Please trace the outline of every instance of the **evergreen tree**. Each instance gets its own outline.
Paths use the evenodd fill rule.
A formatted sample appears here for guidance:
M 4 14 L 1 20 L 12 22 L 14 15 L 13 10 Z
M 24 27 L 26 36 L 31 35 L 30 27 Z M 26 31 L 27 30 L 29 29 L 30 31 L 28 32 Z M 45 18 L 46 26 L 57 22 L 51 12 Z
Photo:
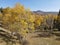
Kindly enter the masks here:
M 0 11 L 0 13 L 3 13 L 3 8 L 1 6 Z
M 60 9 L 58 14 L 57 21 L 57 27 L 60 32 Z

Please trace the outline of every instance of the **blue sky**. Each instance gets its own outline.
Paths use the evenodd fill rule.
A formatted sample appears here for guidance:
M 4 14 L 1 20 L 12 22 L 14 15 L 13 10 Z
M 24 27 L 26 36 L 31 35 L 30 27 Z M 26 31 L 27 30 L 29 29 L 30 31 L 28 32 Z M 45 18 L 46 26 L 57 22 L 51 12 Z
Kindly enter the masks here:
M 58 11 L 60 8 L 60 0 L 0 0 L 0 7 L 9 7 L 7 6 L 12 7 L 18 2 L 25 6 L 26 8 L 30 8 L 32 10 L 36 10 L 49 11 Z

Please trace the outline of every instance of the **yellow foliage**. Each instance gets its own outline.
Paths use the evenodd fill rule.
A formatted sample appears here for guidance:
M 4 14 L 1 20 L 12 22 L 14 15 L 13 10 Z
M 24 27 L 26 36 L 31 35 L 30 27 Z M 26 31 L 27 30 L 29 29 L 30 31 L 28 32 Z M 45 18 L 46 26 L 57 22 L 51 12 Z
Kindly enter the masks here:
M 3 9 L 3 13 L 1 15 L 0 13 L 0 17 L 3 22 L 3 24 L 6 24 L 5 27 L 9 27 L 8 29 L 12 31 L 18 30 L 16 31 L 20 32 L 23 36 L 24 35 L 28 34 L 25 32 L 33 32 L 34 31 L 36 26 L 38 27 L 39 26 L 44 22 L 46 25 L 46 20 L 52 18 L 53 17 L 53 19 L 57 19 L 57 16 L 53 16 L 51 14 L 49 15 L 38 15 L 31 13 L 30 9 L 25 9 L 24 6 L 18 3 L 12 8 L 7 8 Z M 5 16 L 2 16 L 3 15 Z M 2 17 L 4 18 L 1 18 Z M 7 25 L 8 26 L 6 26 L 6 25 Z

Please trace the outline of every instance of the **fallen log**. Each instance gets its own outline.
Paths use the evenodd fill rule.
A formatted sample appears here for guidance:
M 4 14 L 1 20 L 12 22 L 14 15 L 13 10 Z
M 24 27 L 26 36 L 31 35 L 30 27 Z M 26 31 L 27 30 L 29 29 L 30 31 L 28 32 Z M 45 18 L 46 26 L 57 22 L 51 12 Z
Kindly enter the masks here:
M 0 32 L 5 32 L 10 33 L 12 32 L 8 30 L 1 27 L 0 28 Z

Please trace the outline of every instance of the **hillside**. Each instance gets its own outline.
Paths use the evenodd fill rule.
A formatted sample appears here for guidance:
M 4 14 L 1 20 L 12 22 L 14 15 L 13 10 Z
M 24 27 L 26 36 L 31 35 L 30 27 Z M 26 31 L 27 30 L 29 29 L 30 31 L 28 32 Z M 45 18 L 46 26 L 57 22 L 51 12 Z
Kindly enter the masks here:
M 38 14 L 46 15 L 49 14 L 57 15 L 59 13 L 57 12 L 51 12 L 53 11 L 49 12 L 50 11 L 47 12 L 39 10 L 35 11 L 32 11 L 33 13 Z

